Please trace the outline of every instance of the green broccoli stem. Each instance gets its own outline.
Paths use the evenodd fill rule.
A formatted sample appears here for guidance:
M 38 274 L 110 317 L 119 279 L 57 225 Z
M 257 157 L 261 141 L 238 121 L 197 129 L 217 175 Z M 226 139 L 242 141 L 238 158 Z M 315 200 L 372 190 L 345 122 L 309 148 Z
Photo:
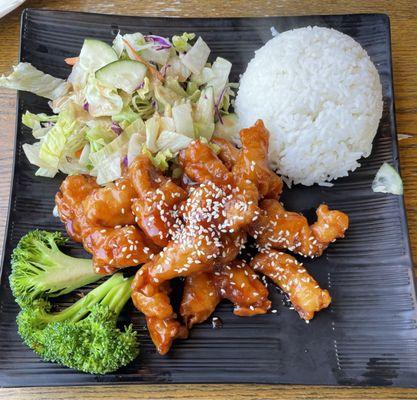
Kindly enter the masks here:
M 134 277 L 130 277 L 132 278 L 125 279 L 125 281 L 119 285 L 113 288 L 104 298 L 101 302 L 101 304 L 106 306 L 110 308 L 114 312 L 117 317 L 131 296 L 131 285 Z
M 113 290 L 117 290 L 125 280 L 121 273 L 117 273 L 100 285 L 91 291 L 85 296 L 69 307 L 60 312 L 52 314 L 44 313 L 43 318 L 44 323 L 58 322 L 65 321 L 78 322 L 90 312 L 92 306 L 99 303 L 110 294 Z
M 49 240 L 51 249 L 46 246 L 42 248 L 40 264 L 47 266 L 43 273 L 37 271 L 40 278 L 36 280 L 36 285 L 39 292 L 49 292 L 53 295 L 56 290 L 57 292 L 55 295 L 67 294 L 77 288 L 81 287 L 99 280 L 102 277 L 94 271 L 93 264 L 91 259 L 82 259 L 73 257 L 65 254 L 61 251 L 53 240 Z

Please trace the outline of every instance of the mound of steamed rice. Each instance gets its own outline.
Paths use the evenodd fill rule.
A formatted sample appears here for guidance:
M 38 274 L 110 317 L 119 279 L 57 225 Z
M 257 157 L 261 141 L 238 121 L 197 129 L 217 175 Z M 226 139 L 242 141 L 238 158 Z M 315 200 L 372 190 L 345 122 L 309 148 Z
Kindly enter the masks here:
M 240 86 L 235 103 L 235 108 L 241 128 L 250 126 L 258 119 L 262 119 L 270 132 L 270 149 L 269 158 L 271 167 L 281 174 L 288 184 L 292 183 L 329 185 L 332 180 L 344 176 L 358 167 L 360 158 L 369 156 L 382 113 L 382 88 L 377 70 L 364 49 L 352 38 L 335 30 L 318 27 L 307 27 L 284 32 L 273 38 L 257 51 L 240 80 Z

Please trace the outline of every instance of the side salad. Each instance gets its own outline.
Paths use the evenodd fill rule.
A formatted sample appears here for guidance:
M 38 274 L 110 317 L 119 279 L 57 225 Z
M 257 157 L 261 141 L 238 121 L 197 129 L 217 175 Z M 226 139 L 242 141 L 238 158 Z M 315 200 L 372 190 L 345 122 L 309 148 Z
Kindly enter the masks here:
M 169 168 L 174 175 L 178 166 L 175 162 L 176 155 L 194 139 L 198 138 L 209 141 L 214 135 L 238 141 L 237 117 L 229 111 L 234 85 L 228 81 L 232 63 L 218 56 L 212 64 L 208 63 L 210 49 L 202 38 L 190 32 L 174 36 L 170 39 L 154 35 L 138 33 L 117 35 L 111 45 L 96 39 L 86 39 L 78 56 L 64 60 L 73 68 L 66 81 L 41 72 L 29 63 L 19 63 L 10 75 L 0 77 L 0 86 L 32 92 L 49 100 L 53 115 L 35 114 L 28 111 L 23 115 L 22 122 L 31 130 L 36 143 L 23 145 L 23 149 L 30 162 L 38 167 L 36 175 L 52 178 L 60 171 L 66 174 L 88 174 L 96 177 L 98 184 L 105 184 L 119 178 L 122 173 L 123 164 L 127 165 L 141 152 L 147 154 L 155 166 L 165 171 Z

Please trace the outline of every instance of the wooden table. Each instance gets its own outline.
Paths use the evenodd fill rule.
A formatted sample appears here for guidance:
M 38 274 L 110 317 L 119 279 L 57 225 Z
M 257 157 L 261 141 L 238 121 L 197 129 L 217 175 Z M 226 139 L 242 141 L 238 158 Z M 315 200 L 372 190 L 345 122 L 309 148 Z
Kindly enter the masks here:
M 120 14 L 181 17 L 257 16 L 357 13 L 388 13 L 391 19 L 394 77 L 398 133 L 414 136 L 400 142 L 400 156 L 402 176 L 405 184 L 405 196 L 415 267 L 417 263 L 417 58 L 417 19 L 414 0 L 372 0 L 366 1 L 342 0 L 211 0 L 137 1 L 125 0 L 108 1 L 98 0 L 34 0 L 25 2 L 27 7 Z M 137 386 L 133 386 L 0 389 L 0 399 L 129 399 L 133 398 L 148 399 L 186 398 L 191 399 L 299 399 L 417 399 L 417 390 L 392 388 L 342 388 L 258 385 L 153 385 Z M 7 214 L 13 147 L 15 116 L 15 93 L 0 89 L 0 124 L 1 128 L 0 151 L 0 229 L 2 242 Z M 0 21 L 0 73 L 6 72 L 17 60 L 19 37 L 19 21 L 23 6 Z

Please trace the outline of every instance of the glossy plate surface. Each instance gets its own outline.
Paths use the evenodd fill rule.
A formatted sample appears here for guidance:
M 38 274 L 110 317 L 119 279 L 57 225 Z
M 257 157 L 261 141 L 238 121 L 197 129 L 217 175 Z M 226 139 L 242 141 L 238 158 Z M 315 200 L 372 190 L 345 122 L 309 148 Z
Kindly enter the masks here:
M 134 363 L 114 374 L 99 377 L 75 372 L 66 368 L 43 362 L 21 343 L 16 331 L 15 319 L 18 309 L 11 296 L 8 280 L 10 269 L 10 254 L 20 237 L 32 229 L 63 230 L 62 224 L 52 216 L 55 194 L 63 178 L 47 179 L 34 176 L 35 168 L 30 166 L 22 151 L 22 143 L 32 140 L 29 130 L 18 122 L 13 186 L 0 292 L 0 386 L 71 385 L 113 383 L 154 383 L 159 382 L 188 383 L 238 383 L 243 382 L 297 384 L 417 386 L 417 353 L 416 298 L 407 227 L 402 197 L 372 193 L 371 181 L 384 160 L 398 168 L 398 153 L 396 140 L 391 62 L 389 20 L 385 15 L 354 15 L 268 18 L 256 19 L 173 19 L 102 15 L 34 10 L 26 10 L 22 22 L 21 58 L 50 74 L 64 78 L 70 73 L 63 59 L 78 54 L 84 38 L 93 37 L 110 42 L 119 29 L 123 33 L 139 31 L 167 36 L 185 31 L 202 35 L 212 49 L 212 57 L 222 56 L 233 62 L 232 79 L 237 81 L 256 49 L 270 38 L 272 25 L 279 31 L 310 25 L 332 27 L 352 36 L 366 49 L 377 67 L 383 84 L 384 112 L 372 154 L 357 171 L 338 181 L 334 187 L 296 187 L 285 192 L 284 201 L 288 208 L 309 213 L 322 201 L 349 214 L 351 226 L 345 239 L 331 246 L 321 259 L 306 262 L 307 268 L 323 287 L 329 288 L 333 298 L 332 307 L 322 312 L 309 324 L 304 323 L 294 311 L 283 305 L 283 296 L 270 284 L 271 299 L 278 313 L 248 318 L 234 317 L 230 303 L 221 304 L 215 314 L 223 320 L 223 329 L 212 329 L 210 321 L 194 328 L 188 340 L 176 342 L 169 354 L 163 358 L 155 352 L 144 325 L 144 319 L 130 307 L 124 316 L 125 321 L 132 320 L 140 334 L 142 345 L 141 355 Z M 30 94 L 18 93 L 18 121 L 25 110 L 33 112 L 48 112 L 47 101 Z M 67 248 L 70 254 L 85 255 L 78 244 L 70 243 Z

